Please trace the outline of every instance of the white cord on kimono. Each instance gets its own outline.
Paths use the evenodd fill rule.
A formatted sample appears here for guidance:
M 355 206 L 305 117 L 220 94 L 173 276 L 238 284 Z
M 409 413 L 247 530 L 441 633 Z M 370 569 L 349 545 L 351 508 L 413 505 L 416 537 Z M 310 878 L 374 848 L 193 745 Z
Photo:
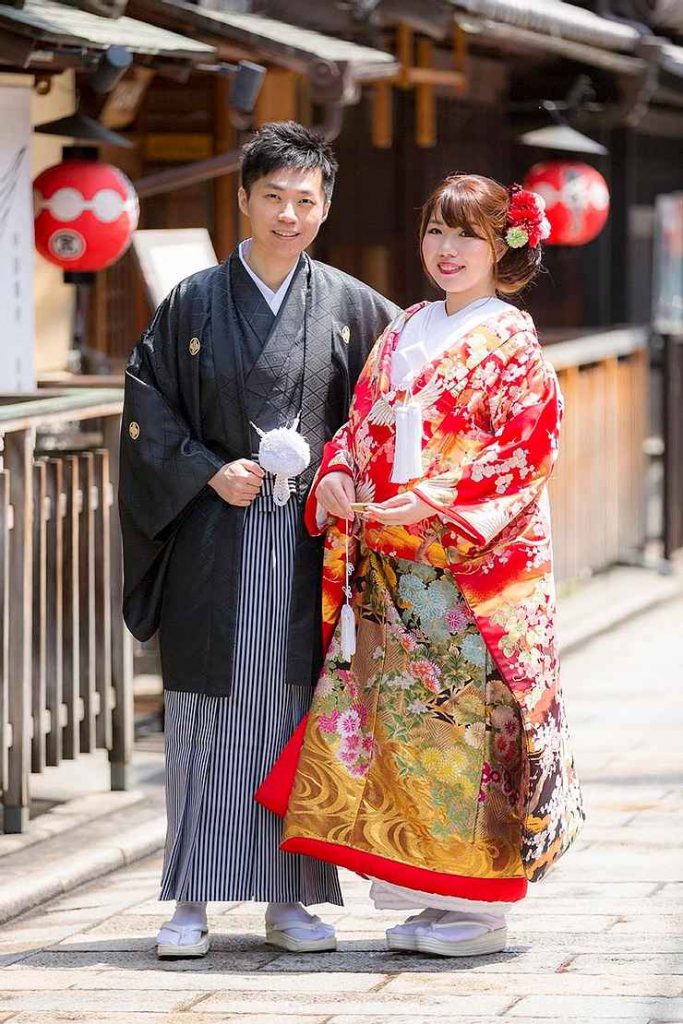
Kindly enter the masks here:
M 354 567 L 350 560 L 349 536 L 350 532 L 350 522 L 348 517 L 345 521 L 345 581 L 344 590 L 345 600 L 341 613 L 341 648 L 343 660 L 349 663 L 356 651 L 356 629 L 355 618 L 351 603 L 352 594 L 351 583 Z

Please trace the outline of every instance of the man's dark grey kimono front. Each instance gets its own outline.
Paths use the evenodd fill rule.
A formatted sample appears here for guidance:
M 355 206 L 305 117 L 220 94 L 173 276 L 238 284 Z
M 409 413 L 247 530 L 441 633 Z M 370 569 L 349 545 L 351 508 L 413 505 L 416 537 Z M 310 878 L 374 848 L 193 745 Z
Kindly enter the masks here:
M 301 516 L 304 498 L 326 442 L 346 418 L 350 396 L 369 349 L 398 309 L 351 277 L 302 255 L 278 314 L 274 314 L 236 252 L 226 263 L 195 275 L 178 285 L 161 306 L 133 353 L 127 371 L 121 455 L 120 501 L 125 561 L 124 616 L 133 634 L 143 640 L 159 630 L 166 710 L 168 836 L 161 898 L 191 901 L 252 899 L 270 902 L 341 902 L 338 883 L 331 867 L 278 852 L 280 822 L 253 803 L 252 795 L 307 708 L 320 665 L 320 543 L 305 534 Z M 259 438 L 251 423 L 263 430 L 290 425 L 301 411 L 301 432 L 311 445 L 312 465 L 295 481 L 289 503 L 281 508 L 272 499 L 272 478 L 266 477 L 259 495 L 247 510 L 225 503 L 206 483 L 226 462 L 255 456 Z

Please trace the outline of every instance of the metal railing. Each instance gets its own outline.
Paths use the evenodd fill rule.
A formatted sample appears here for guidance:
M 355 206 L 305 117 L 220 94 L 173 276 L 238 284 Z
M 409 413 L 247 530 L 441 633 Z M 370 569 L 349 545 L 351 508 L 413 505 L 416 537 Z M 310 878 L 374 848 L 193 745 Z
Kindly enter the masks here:
M 121 616 L 122 554 L 116 495 L 122 391 L 118 389 L 78 390 L 0 397 L 0 753 L 0 787 L 4 809 L 4 832 L 22 832 L 28 822 L 31 774 L 102 747 L 109 752 L 112 789 L 125 789 L 133 739 L 132 646 Z

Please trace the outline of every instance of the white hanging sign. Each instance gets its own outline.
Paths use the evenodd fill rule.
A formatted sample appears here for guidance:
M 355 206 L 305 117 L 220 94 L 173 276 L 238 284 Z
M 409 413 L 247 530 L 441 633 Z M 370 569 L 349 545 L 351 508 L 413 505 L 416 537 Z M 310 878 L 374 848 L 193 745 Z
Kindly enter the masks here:
M 31 129 L 30 88 L 0 85 L 0 254 L 0 307 L 3 327 L 0 348 L 0 392 L 31 391 L 35 386 L 34 352 L 33 233 L 30 151 Z

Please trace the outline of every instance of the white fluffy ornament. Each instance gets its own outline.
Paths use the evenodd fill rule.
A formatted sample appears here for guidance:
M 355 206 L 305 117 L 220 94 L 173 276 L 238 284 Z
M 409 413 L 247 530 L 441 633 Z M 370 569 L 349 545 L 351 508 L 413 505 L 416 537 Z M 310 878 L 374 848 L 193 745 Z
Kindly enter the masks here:
M 309 444 L 296 430 L 298 419 L 293 427 L 279 428 L 266 432 L 254 427 L 261 438 L 258 456 L 260 465 L 265 471 L 275 475 L 273 499 L 278 506 L 286 505 L 290 496 L 289 479 L 297 477 L 310 465 L 311 457 Z

